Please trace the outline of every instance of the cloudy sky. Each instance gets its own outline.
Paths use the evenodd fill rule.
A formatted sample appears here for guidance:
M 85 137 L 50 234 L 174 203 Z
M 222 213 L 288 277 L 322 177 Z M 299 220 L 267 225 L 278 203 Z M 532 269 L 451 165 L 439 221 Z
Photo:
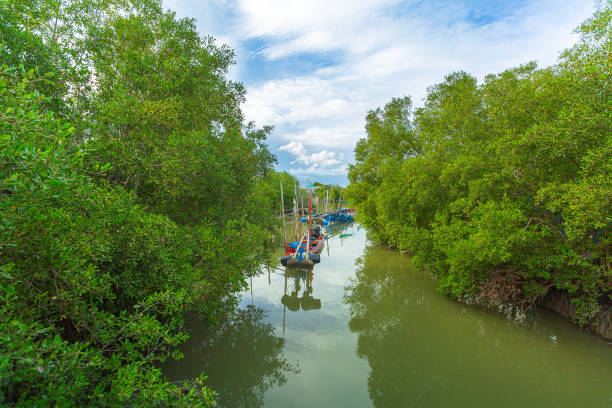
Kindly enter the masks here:
M 275 129 L 268 143 L 279 159 L 279 168 L 298 176 L 303 183 L 316 181 L 346 185 L 346 168 L 353 158 L 353 146 L 364 134 L 364 118 L 368 110 L 382 106 L 393 97 L 410 95 L 415 105 L 421 105 L 428 86 L 442 81 L 446 74 L 458 70 L 470 72 L 478 78 L 533 60 L 544 66 L 554 64 L 559 52 L 575 42 L 574 28 L 594 11 L 591 0 L 466 0 L 460 1 L 430 0 L 164 0 L 164 5 L 179 15 L 195 17 L 201 34 L 214 36 L 219 42 L 229 44 L 237 53 L 237 63 L 230 75 L 231 79 L 243 82 L 248 88 L 247 101 L 243 107 L 247 120 L 254 120 L 258 126 L 273 125 Z

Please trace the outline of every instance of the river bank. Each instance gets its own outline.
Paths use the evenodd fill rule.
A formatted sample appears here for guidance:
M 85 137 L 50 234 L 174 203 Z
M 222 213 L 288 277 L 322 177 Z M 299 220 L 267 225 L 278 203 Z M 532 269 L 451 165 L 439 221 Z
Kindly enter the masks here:
M 589 322 L 581 326 L 576 323 L 577 315 L 577 306 L 571 301 L 571 297 L 567 292 L 556 290 L 551 290 L 539 300 L 532 307 L 523 307 L 497 300 L 483 299 L 481 300 L 476 297 L 465 297 L 459 300 L 459 303 L 470 305 L 474 304 L 488 310 L 505 315 L 508 320 L 522 321 L 527 320 L 536 313 L 538 308 L 550 311 L 562 317 L 575 326 L 577 330 L 582 330 L 590 332 L 606 340 L 612 340 L 612 306 L 609 304 L 600 304 L 601 311 L 597 312 Z
M 552 290 L 547 294 L 538 302 L 538 306 L 548 309 L 570 320 L 575 319 L 577 315 L 576 310 L 578 306 L 571 302 L 571 297 L 567 292 L 555 290 Z M 584 325 L 584 329 L 592 332 L 602 337 L 607 340 L 612 340 L 612 302 L 608 299 L 607 303 L 602 298 L 600 305 L 601 311 L 596 313 L 590 322 Z

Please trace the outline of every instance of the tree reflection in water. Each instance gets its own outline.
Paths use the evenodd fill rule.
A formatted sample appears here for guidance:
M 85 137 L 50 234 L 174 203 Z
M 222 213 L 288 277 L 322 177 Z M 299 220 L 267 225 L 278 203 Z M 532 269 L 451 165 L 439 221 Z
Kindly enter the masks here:
M 558 325 L 549 319 L 518 326 L 501 315 L 476 307 L 461 305 L 435 293 L 436 283 L 425 274 L 414 269 L 407 256 L 380 249 L 368 248 L 358 262 L 356 274 L 345 293 L 345 301 L 350 309 L 349 329 L 357 335 L 357 355 L 369 363 L 368 391 L 374 407 L 464 407 L 571 406 L 610 406 L 610 365 L 601 362 L 609 357 L 593 339 L 584 335 L 578 336 L 568 322 Z
M 168 365 L 168 370 L 170 377 L 178 377 L 172 373 L 180 373 L 180 378 L 196 377 L 201 372 L 208 376 L 207 384 L 217 392 L 217 402 L 219 407 L 233 408 L 238 407 L 261 407 L 264 403 L 264 394 L 272 386 L 285 384 L 287 372 L 299 373 L 299 369 L 287 360 L 283 352 L 284 339 L 276 336 L 272 324 L 263 322 L 264 312 L 261 308 L 250 306 L 245 309 L 237 310 L 232 318 L 214 330 L 192 330 L 190 339 L 183 350 L 185 357 Z
M 358 334 L 357 355 L 368 360 L 371 370 L 368 380 L 368 392 L 375 407 L 420 406 L 428 399 L 424 394 L 432 393 L 432 388 L 444 388 L 444 378 L 437 378 L 427 360 L 431 355 L 430 347 L 434 345 L 423 342 L 421 336 L 415 330 L 412 317 L 416 314 L 425 312 L 427 301 L 422 289 L 410 285 L 405 273 L 406 265 L 401 263 L 407 258 L 394 255 L 380 256 L 369 248 L 357 262 L 356 277 L 347 288 L 344 301 L 350 306 L 351 318 L 349 324 L 350 330 Z

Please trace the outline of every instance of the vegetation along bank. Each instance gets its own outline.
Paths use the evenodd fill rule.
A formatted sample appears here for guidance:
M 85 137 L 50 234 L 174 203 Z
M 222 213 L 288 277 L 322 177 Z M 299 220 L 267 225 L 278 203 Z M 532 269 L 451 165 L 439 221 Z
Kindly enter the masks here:
M 366 118 L 366 136 L 355 147 L 355 164 L 350 167 L 347 194 L 355 204 L 359 221 L 368 228 L 370 238 L 377 242 L 413 254 L 416 265 L 439 278 L 439 291 L 452 298 L 496 306 L 512 305 L 520 313 L 540 302 L 607 338 L 612 338 L 612 258 L 612 141 L 611 94 L 612 5 L 603 1 L 595 14 L 578 28 L 580 39 L 573 47 L 562 52 L 556 65 L 540 69 L 533 62 L 486 77 L 481 84 L 466 72 L 453 72 L 443 82 L 430 87 L 423 107 L 414 109 L 409 97 L 393 99 L 384 107 L 369 112 Z
M 158 0 L 44 0 L 0 1 L 0 317 L 0 405 L 25 407 L 210 406 L 215 393 L 204 385 L 204 377 L 186 384 L 169 384 L 156 367 L 170 356 L 177 356 L 176 346 L 187 338 L 183 325 L 185 313 L 196 313 L 212 324 L 234 306 L 236 293 L 246 287 L 246 281 L 267 258 L 272 235 L 278 231 L 279 180 L 284 181 L 287 203 L 293 200 L 294 178 L 272 170 L 275 159 L 264 143 L 271 127 L 257 128 L 245 122 L 239 105 L 246 99 L 243 85 L 226 79 L 227 70 L 234 62 L 234 51 L 198 34 L 192 19 L 180 19 L 172 12 L 165 12 Z

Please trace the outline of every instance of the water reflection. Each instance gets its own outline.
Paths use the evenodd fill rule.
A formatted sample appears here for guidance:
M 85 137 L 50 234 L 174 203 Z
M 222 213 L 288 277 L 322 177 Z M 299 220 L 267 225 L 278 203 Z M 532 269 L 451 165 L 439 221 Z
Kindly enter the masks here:
M 283 306 L 283 334 L 285 334 L 286 320 L 286 314 L 287 310 L 294 312 L 298 312 L 300 308 L 304 311 L 320 309 L 322 305 L 321 300 L 313 297 L 313 289 L 312 285 L 314 276 L 313 270 L 305 270 L 294 268 L 286 268 L 284 275 L 284 293 L 281 299 Z M 292 287 L 288 290 L 288 286 Z M 303 286 L 303 291 L 301 291 Z
M 379 249 L 368 248 L 358 261 L 355 277 L 345 291 L 345 302 L 350 308 L 349 329 L 358 335 L 356 355 L 369 363 L 368 393 L 375 407 L 428 407 L 453 405 L 459 407 L 574 406 L 607 407 L 612 403 L 612 355 L 599 340 L 586 333 L 582 334 L 557 316 L 546 315 L 546 319 L 536 319 L 529 327 L 517 327 L 501 315 L 455 303 L 435 293 L 435 283 L 424 274 L 413 269 L 407 257 Z
M 437 293 L 435 282 L 424 273 L 414 269 L 408 257 L 395 252 L 366 247 L 365 231 L 356 228 L 344 230 L 327 242 L 322 261 L 311 271 L 272 270 L 252 279 L 251 288 L 243 293 L 240 312 L 218 331 L 208 331 L 195 325 L 190 329 L 191 338 L 182 350 L 186 357 L 163 368 L 173 381 L 192 378 L 203 372 L 209 376 L 209 385 L 219 393 L 219 405 L 223 407 L 349 407 L 353 408 L 422 407 L 611 407 L 612 399 L 612 349 L 599 339 L 580 331 L 564 319 L 545 311 L 538 311 L 532 321 L 518 326 L 506 320 L 504 315 L 456 303 Z
M 276 336 L 273 325 L 263 322 L 265 312 L 260 308 L 248 305 L 245 309 L 238 309 L 232 318 L 215 330 L 199 329 L 195 323 L 189 341 L 183 348 L 184 358 L 178 361 L 169 362 L 163 371 L 172 379 L 179 380 L 193 378 L 204 372 L 208 377 L 207 384 L 218 393 L 217 403 L 219 407 L 261 407 L 264 403 L 264 396 L 267 390 L 274 386 L 285 384 L 287 373 L 298 373 L 299 369 L 288 361 L 284 353 L 284 339 Z
M 337 223 L 330 225 L 325 228 L 327 239 L 330 239 L 337 236 L 342 246 L 343 241 L 354 234 L 354 227 L 358 225 L 353 221 L 347 222 Z
M 301 311 L 317 310 L 321 309 L 322 305 L 321 299 L 313 297 L 313 288 L 314 270 L 322 266 L 319 264 L 310 269 L 304 269 L 292 267 L 286 267 L 284 273 L 284 292 L 281 301 L 283 308 L 283 318 L 282 333 L 285 334 L 286 327 L 287 311 L 294 312 Z M 340 222 L 327 226 L 325 230 L 327 243 L 325 246 L 328 258 L 330 255 L 330 243 L 332 238 L 338 239 L 341 247 L 344 240 L 353 235 L 353 228 L 356 224 L 352 221 L 350 222 Z
M 281 303 L 288 309 L 291 311 L 298 311 L 300 308 L 305 311 L 316 309 L 321 309 L 321 299 L 315 299 L 312 294 L 313 290 L 312 284 L 314 275 L 313 270 L 287 269 L 285 272 L 285 289 L 284 294 L 281 299 Z M 293 288 L 290 290 L 290 294 L 287 293 L 288 280 L 293 280 Z M 303 285 L 304 289 L 300 297 L 298 296 Z

